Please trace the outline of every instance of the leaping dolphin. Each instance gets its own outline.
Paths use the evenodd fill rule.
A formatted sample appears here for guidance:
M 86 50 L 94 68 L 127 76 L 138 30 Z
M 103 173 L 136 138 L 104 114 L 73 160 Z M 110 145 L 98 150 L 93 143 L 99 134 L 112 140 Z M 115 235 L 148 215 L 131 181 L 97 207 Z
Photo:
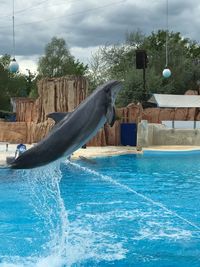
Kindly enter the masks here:
M 26 151 L 17 158 L 10 164 L 10 168 L 17 169 L 26 169 L 38 167 L 49 163 L 63 156 L 70 156 L 73 152 L 81 147 L 88 142 L 91 138 L 95 136 L 99 129 L 107 122 L 112 126 L 115 121 L 115 110 L 114 105 L 117 94 L 122 88 L 121 82 L 114 80 L 112 80 L 96 88 L 96 90 L 89 96 L 72 112 L 67 114 L 65 113 L 53 113 L 48 116 L 52 118 L 57 122 L 52 131 L 43 139 L 30 149 Z

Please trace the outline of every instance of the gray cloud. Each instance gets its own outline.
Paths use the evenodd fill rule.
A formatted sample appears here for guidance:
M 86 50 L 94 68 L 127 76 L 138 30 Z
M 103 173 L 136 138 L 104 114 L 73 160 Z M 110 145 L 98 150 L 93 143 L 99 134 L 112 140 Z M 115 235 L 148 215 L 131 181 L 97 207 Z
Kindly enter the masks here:
M 55 1 L 51 0 L 45 1 L 46 0 L 28 1 L 23 0 L 16 1 L 15 12 L 16 48 L 16 54 L 22 56 L 41 55 L 44 51 L 44 46 L 50 41 L 53 36 L 64 37 L 70 49 L 77 52 L 79 47 L 82 51 L 88 47 L 96 47 L 108 43 L 110 44 L 124 42 L 126 33 L 139 29 L 144 33 L 148 34 L 159 29 L 165 29 L 166 25 L 166 1 L 154 0 L 150 1 L 142 0 L 126 0 L 122 1 L 112 0 L 103 0 L 99 1 L 95 0 L 72 0 L 74 1 L 59 0 Z M 181 0 L 169 0 L 169 30 L 174 31 L 179 31 L 184 36 L 200 42 L 199 30 L 200 16 L 200 3 L 196 0 L 191 1 Z M 8 53 L 12 53 L 12 5 L 11 1 L 1 1 L 0 22 L 0 54 Z

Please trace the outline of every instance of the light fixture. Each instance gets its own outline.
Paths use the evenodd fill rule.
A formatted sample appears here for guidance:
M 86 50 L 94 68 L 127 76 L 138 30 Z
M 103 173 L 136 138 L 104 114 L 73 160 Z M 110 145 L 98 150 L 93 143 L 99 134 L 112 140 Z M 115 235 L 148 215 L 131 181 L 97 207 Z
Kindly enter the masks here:
M 17 62 L 15 58 L 13 58 L 10 63 L 9 66 L 9 68 L 10 72 L 15 73 L 17 72 L 19 68 L 19 64 Z
M 165 78 L 169 78 L 171 75 L 171 70 L 169 68 L 165 68 L 162 73 L 163 77 Z

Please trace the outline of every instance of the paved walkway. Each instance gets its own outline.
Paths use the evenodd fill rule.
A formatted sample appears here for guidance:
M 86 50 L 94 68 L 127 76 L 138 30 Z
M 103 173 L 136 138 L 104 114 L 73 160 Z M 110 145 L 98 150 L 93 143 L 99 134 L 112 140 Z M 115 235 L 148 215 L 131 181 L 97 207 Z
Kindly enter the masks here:
M 87 147 L 86 149 L 82 149 L 82 148 L 74 152 L 72 156 L 72 159 L 78 159 L 80 156 L 88 158 L 92 157 L 103 156 L 108 156 L 124 154 L 132 153 L 136 154 L 137 153 L 142 153 L 142 151 L 138 151 L 137 152 L 136 147 L 122 146 L 108 146 L 104 147 Z M 10 144 L 6 147 L 6 143 L 0 143 L 0 165 L 5 167 L 6 163 L 6 157 L 14 157 L 15 154 L 16 144 Z M 152 146 L 147 148 L 143 148 L 143 150 L 152 150 L 171 151 L 179 151 L 184 150 L 182 151 L 200 150 L 200 146 Z M 33 145 L 27 145 L 27 148 L 29 148 Z

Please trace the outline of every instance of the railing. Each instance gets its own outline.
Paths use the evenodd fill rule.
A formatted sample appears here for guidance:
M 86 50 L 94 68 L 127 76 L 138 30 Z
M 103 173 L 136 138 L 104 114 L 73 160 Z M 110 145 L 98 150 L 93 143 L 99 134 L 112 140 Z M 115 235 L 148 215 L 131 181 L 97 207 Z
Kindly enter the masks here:
M 165 120 L 167 121 L 162 121 L 162 124 L 166 126 L 167 128 L 180 129 L 200 129 L 200 121 L 176 121 L 178 120 L 173 121 L 169 121 Z
M 0 151 L 6 151 L 7 152 L 8 151 L 8 147 L 9 143 L 7 142 L 0 142 Z

